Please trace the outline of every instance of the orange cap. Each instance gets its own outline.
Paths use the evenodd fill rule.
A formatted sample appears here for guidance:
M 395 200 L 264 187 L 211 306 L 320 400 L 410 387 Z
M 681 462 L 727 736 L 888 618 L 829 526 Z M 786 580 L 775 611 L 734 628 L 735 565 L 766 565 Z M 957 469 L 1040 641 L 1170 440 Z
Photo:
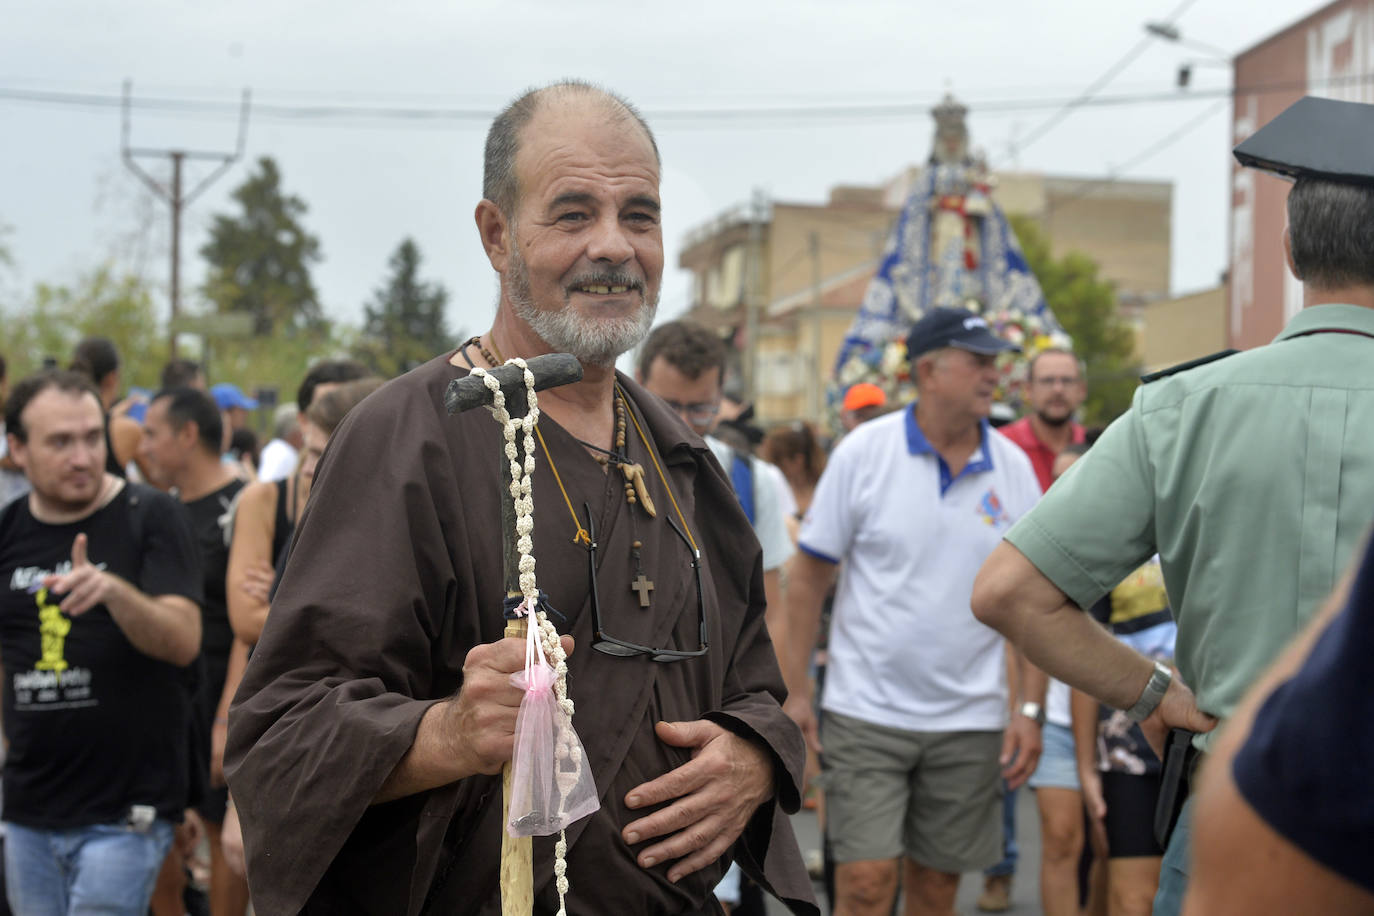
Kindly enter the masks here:
M 860 382 L 852 386 L 846 391 L 843 401 L 843 408 L 852 412 L 866 407 L 883 406 L 886 402 L 886 396 L 883 390 L 873 383 Z

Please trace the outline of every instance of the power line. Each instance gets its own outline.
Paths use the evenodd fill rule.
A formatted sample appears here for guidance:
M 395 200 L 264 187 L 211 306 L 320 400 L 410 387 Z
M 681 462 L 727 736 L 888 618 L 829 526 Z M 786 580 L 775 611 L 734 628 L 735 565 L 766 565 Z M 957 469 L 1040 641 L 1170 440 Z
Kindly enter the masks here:
M 1030 132 L 1027 137 L 1015 143 L 1007 158 L 1023 151 L 1030 145 L 1054 128 L 1076 109 L 1090 103 L 1098 93 L 1128 66 L 1136 60 L 1154 41 L 1148 34 L 1095 80 L 1078 96 L 1064 105 L 1046 120 Z M 1197 0 L 1185 0 L 1166 18 L 1165 23 L 1170 25 L 1183 14 Z
M 911 102 L 783 107 L 664 109 L 644 112 L 656 127 L 728 127 L 742 129 L 814 125 L 821 122 L 887 121 L 927 116 L 934 102 Z M 1374 71 L 1322 80 L 1293 80 L 1234 87 L 1133 93 L 1090 97 L 986 100 L 967 103 L 978 116 L 1001 115 L 1057 108 L 1108 108 L 1177 103 L 1343 87 L 1374 83 Z M 488 123 L 498 111 L 488 108 L 426 108 L 411 106 L 303 105 L 254 102 L 254 118 L 324 125 L 360 126 L 351 122 L 382 123 L 407 127 L 438 127 Z M 146 97 L 132 100 L 132 108 L 178 117 L 238 118 L 239 105 L 237 101 L 164 97 Z M 97 110 L 119 108 L 123 100 L 117 95 L 57 92 L 0 87 L 0 101 Z
M 1049 216 L 1066 205 L 1083 198 L 1104 187 L 1114 184 L 1122 178 L 1123 174 L 1171 145 L 1204 123 L 1227 105 L 1229 99 L 1220 99 L 1193 118 L 1184 123 L 1164 137 L 1134 155 L 1123 164 L 1112 169 L 1107 177 L 1082 186 L 1046 208 L 1045 216 Z

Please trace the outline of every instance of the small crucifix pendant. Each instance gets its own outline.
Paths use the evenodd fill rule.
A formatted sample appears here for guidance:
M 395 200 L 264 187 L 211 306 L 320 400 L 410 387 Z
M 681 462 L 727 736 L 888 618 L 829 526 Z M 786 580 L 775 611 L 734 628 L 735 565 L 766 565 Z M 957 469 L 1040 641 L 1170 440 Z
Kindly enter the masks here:
M 654 588 L 654 583 L 648 579 L 641 573 L 631 584 L 631 589 L 638 593 L 640 608 L 648 608 L 650 605 L 650 599 L 649 594 Z

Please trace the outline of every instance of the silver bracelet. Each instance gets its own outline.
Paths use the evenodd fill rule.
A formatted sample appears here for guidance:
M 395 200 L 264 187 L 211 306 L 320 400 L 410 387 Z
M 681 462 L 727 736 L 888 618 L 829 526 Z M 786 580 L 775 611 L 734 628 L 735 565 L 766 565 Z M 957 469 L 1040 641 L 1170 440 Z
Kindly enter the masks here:
M 1136 722 L 1143 721 L 1157 708 L 1165 695 L 1172 680 L 1172 670 L 1162 662 L 1154 661 L 1154 670 L 1144 690 L 1135 704 L 1126 711 L 1127 717 Z

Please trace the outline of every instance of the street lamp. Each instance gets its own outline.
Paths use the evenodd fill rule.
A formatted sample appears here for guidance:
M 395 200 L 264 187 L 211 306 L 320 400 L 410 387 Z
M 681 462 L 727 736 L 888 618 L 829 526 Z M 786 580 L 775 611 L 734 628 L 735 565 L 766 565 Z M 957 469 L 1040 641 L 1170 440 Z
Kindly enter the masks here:
M 1144 27 L 1147 34 L 1206 54 L 1207 58 L 1182 62 L 1179 67 L 1176 79 L 1178 88 L 1183 89 L 1190 84 L 1193 66 L 1231 66 L 1231 57 L 1228 51 L 1209 44 L 1185 38 L 1178 26 L 1168 22 L 1146 22 Z

